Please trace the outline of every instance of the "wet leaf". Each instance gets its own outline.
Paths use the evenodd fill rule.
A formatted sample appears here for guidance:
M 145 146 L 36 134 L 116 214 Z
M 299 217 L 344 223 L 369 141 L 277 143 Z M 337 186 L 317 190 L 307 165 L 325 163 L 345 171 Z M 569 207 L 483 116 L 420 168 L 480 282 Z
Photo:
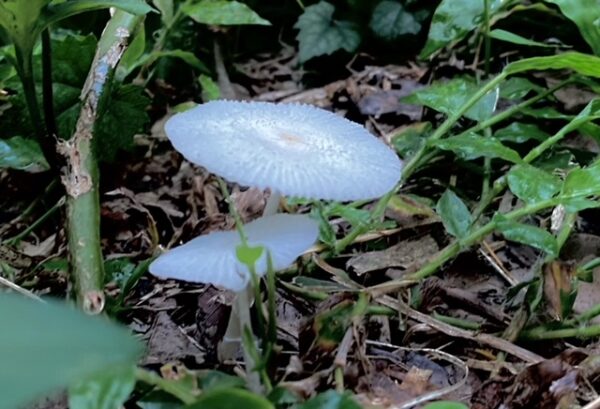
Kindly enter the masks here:
M 586 168 L 572 170 L 566 177 L 562 191 L 562 195 L 575 196 L 585 196 L 596 195 L 600 193 L 600 161 L 591 166 Z
M 346 394 L 340 394 L 338 391 L 330 390 L 322 393 L 298 406 L 297 409 L 361 409 L 361 407 L 354 401 L 350 395 Z
M 307 7 L 299 18 L 294 27 L 300 30 L 297 36 L 299 43 L 299 59 L 302 64 L 314 57 L 331 54 L 334 52 L 342 49 L 348 52 L 354 52 L 360 43 L 361 37 L 355 25 L 349 21 L 337 20 L 332 17 L 336 7 L 326 1 L 322 1 L 314 5 Z
M 505 142 L 522 143 L 531 140 L 542 141 L 546 140 L 549 136 L 546 132 L 542 131 L 537 125 L 518 122 L 514 122 L 504 128 L 498 130 L 494 133 L 494 137 L 499 140 Z
M 444 82 L 436 83 L 426 88 L 417 91 L 411 95 L 403 99 L 402 102 L 424 105 L 435 110 L 446 114 L 451 115 L 457 112 L 480 87 L 472 78 L 466 77 L 462 78 L 457 78 Z M 477 121 L 481 121 L 490 117 L 494 111 L 496 106 L 497 96 L 496 92 L 490 92 L 465 113 L 465 117 Z
M 76 383 L 69 388 L 69 409 L 109 409 L 120 408 L 129 397 L 135 386 L 135 366 L 128 366 L 126 367 L 116 367 L 80 381 Z
M 395 1 L 385 0 L 377 5 L 373 12 L 370 23 L 370 27 L 377 36 L 389 40 L 394 40 L 406 34 L 418 34 L 421 28 L 421 24 L 417 21 L 412 13 L 406 11 L 401 3 Z
M 195 403 L 184 407 L 187 409 L 270 409 L 275 409 L 272 403 L 265 398 L 243 389 L 235 388 L 216 388 L 209 391 L 202 393 Z
M 500 29 L 495 29 L 490 32 L 490 37 L 497 40 L 508 42 L 514 44 L 527 46 L 540 47 L 554 47 L 551 45 L 534 41 L 508 31 Z
M 437 203 L 436 210 L 442 219 L 445 228 L 448 233 L 458 238 L 464 237 L 467 233 L 472 222 L 472 217 L 467 207 L 464 203 L 451 189 L 446 190 Z
M 462 39 L 472 30 L 481 24 L 484 10 L 484 1 L 460 0 L 443 0 L 435 11 L 430 28 L 427 41 L 423 49 L 420 54 L 420 58 L 428 58 L 438 50 L 446 46 Z M 496 11 L 502 2 L 498 0 L 490 0 L 490 8 L 492 12 Z
M 466 134 L 453 137 L 447 139 L 434 141 L 432 145 L 440 149 L 452 151 L 460 157 L 466 160 L 470 160 L 481 157 L 498 158 L 515 163 L 521 163 L 522 160 L 516 151 L 505 146 L 499 141 L 492 137 L 485 137 L 475 134 Z
M 527 164 L 521 164 L 513 167 L 507 175 L 507 179 L 510 190 L 518 197 L 527 203 L 534 203 L 552 198 L 560 189 L 562 183 L 558 178 L 543 170 Z
M 271 25 L 271 23 L 261 17 L 249 7 L 245 4 L 237 1 L 229 0 L 203 0 L 196 3 L 187 3 L 182 6 L 182 11 L 194 20 L 199 23 L 211 25 Z
M 549 2 L 558 5 L 564 15 L 576 24 L 581 34 L 596 55 L 600 55 L 600 8 L 597 0 L 546 0 Z
M 34 172 L 48 170 L 49 166 L 45 158 L 39 145 L 35 140 L 23 138 L 18 136 L 7 139 L 0 139 L 0 168 L 8 168 L 31 171 Z
M 506 239 L 537 248 L 553 256 L 557 256 L 558 250 L 558 246 L 555 237 L 545 230 L 535 226 L 508 220 L 501 215 L 497 214 L 494 218 L 498 229 L 503 234 Z
M 65 305 L 55 302 L 41 303 L 11 294 L 3 294 L 0 298 L 0 325 L 2 332 L 0 339 L 0 360 L 4 368 L 0 373 L 0 409 L 12 409 L 42 394 L 64 386 L 103 370 L 122 365 L 135 363 L 142 348 L 127 330 L 108 321 L 103 317 L 91 317 Z

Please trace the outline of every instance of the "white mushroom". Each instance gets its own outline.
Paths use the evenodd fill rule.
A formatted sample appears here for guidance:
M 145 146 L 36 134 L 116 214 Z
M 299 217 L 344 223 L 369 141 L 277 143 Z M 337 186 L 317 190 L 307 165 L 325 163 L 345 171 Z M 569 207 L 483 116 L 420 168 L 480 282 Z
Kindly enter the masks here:
M 392 189 L 400 179 L 402 163 L 394 151 L 372 135 L 362 126 L 322 109 L 307 105 L 257 102 L 213 101 L 176 115 L 167 121 L 165 130 L 174 147 L 189 160 L 230 181 L 243 185 L 276 190 L 285 195 L 317 199 L 343 201 L 362 200 L 380 197 Z
M 238 231 L 222 231 L 200 236 L 181 246 L 172 249 L 161 256 L 150 265 L 149 270 L 153 275 L 163 278 L 170 278 L 219 286 L 238 292 L 245 288 L 250 278 L 249 269 L 236 258 L 236 248 L 242 243 Z M 262 246 L 269 250 L 275 271 L 283 269 L 292 264 L 296 258 L 313 245 L 318 235 L 318 223 L 304 215 L 278 214 L 260 218 L 243 226 L 248 240 L 248 246 Z M 267 272 L 267 259 L 264 251 L 255 266 L 257 275 L 262 276 Z

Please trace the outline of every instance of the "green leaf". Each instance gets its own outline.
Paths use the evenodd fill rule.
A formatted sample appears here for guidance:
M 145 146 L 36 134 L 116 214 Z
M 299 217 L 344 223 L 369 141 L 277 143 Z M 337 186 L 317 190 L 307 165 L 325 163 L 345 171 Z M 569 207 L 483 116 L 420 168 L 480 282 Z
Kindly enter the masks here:
M 307 7 L 299 18 L 294 27 L 300 30 L 296 38 L 299 42 L 299 59 L 302 64 L 314 57 L 331 54 L 336 51 L 343 49 L 349 52 L 354 52 L 360 44 L 361 37 L 355 24 L 347 21 L 335 20 L 333 16 L 335 9 L 333 5 L 325 1 L 322 1 L 314 5 Z
M 182 8 L 183 12 L 197 22 L 204 24 L 213 25 L 271 25 L 270 22 L 262 18 L 245 4 L 237 1 L 227 0 L 203 0 L 197 3 L 186 3 Z
M 586 76 L 600 78 L 600 57 L 576 52 L 568 52 L 544 57 L 534 57 L 513 62 L 506 66 L 503 71 L 507 74 L 516 74 L 522 72 L 533 70 L 556 70 L 569 69 Z
M 472 216 L 464 202 L 451 190 L 447 189 L 439 200 L 436 207 L 436 211 L 441 218 L 446 231 L 454 237 L 461 238 L 466 235 L 472 223 Z
M 361 407 L 353 400 L 351 396 L 345 393 L 343 394 L 333 390 L 329 390 L 314 397 L 298 406 L 297 409 L 361 409 Z
M 464 404 L 459 402 L 447 401 L 436 401 L 438 402 L 433 402 L 428 404 L 423 407 L 423 409 L 468 409 L 468 407 Z
M 261 246 L 252 247 L 248 246 L 240 245 L 236 247 L 236 256 L 239 261 L 245 265 L 251 270 L 253 269 L 256 263 L 260 258 L 265 250 L 265 248 Z
M 496 225 L 499 231 L 501 231 L 506 239 L 537 248 L 553 256 L 557 256 L 558 252 L 558 245 L 554 236 L 545 230 L 535 226 L 516 222 L 507 219 L 503 216 L 497 213 L 494 218 L 496 221 Z
M 135 366 L 127 366 L 125 367 L 117 367 L 102 371 L 98 374 L 76 383 L 69 388 L 69 409 L 109 409 L 120 408 L 129 397 L 135 386 L 136 381 L 135 376 Z
M 597 0 L 545 0 L 551 3 L 558 5 L 564 15 L 576 24 L 582 36 L 596 55 L 600 55 L 600 5 Z
M 205 102 L 219 99 L 221 93 L 218 84 L 210 77 L 203 74 L 198 77 L 198 80 L 202 88 L 202 98 Z
M 13 294 L 3 294 L 0 298 L 0 327 L 2 331 L 0 338 L 0 360 L 2 367 L 0 374 L 0 409 L 13 409 L 57 388 L 63 387 L 100 371 L 122 365 L 135 363 L 141 351 L 141 346 L 125 329 L 110 322 L 103 317 L 92 317 L 58 302 L 51 301 L 47 303 L 36 302 Z
M 539 47 L 553 47 L 553 45 L 542 43 L 536 41 L 530 40 L 521 36 L 505 30 L 499 29 L 495 29 L 490 32 L 490 37 L 494 39 L 511 43 L 519 45 Z
M 433 17 L 426 44 L 420 54 L 420 58 L 428 58 L 437 51 L 446 46 L 462 39 L 472 30 L 481 24 L 484 8 L 485 1 L 461 0 L 442 0 L 435 12 Z M 490 0 L 490 8 L 493 14 L 503 2 L 499 0 Z
M 49 166 L 45 158 L 39 145 L 35 140 L 23 138 L 18 135 L 9 139 L 0 139 L 0 168 L 8 168 L 31 171 L 32 172 L 48 170 Z
M 513 122 L 505 128 L 498 129 L 494 134 L 494 137 L 499 140 L 504 142 L 521 143 L 531 140 L 543 141 L 550 137 L 546 132 L 542 131 L 537 125 L 518 122 Z
M 43 9 L 51 2 L 48 0 L 13 1 L 4 1 L 0 2 L 0 24 L 6 31 L 15 45 L 26 57 L 30 55 L 38 36 L 43 29 L 40 23 Z
M 135 134 L 141 132 L 149 120 L 146 109 L 150 102 L 149 98 L 144 93 L 144 88 L 134 85 L 129 84 L 116 87 L 111 94 L 110 99 L 104 108 L 99 119 L 96 124 L 95 135 L 93 140 L 100 159 L 109 162 L 113 161 L 117 152 L 121 149 L 128 150 L 133 147 L 133 138 Z
M 140 66 L 139 62 L 143 55 L 146 47 L 146 39 L 145 24 L 139 24 L 138 29 L 122 57 L 116 69 L 116 77 L 119 81 L 123 81 L 136 67 Z
M 402 158 L 408 158 L 412 156 L 422 147 L 426 140 L 426 138 L 431 132 L 432 127 L 430 122 L 426 122 L 424 123 L 417 123 L 409 125 L 405 127 L 397 133 L 392 136 L 391 143 L 394 148 Z
M 394 40 L 406 34 L 418 34 L 421 28 L 421 24 L 417 21 L 411 13 L 406 11 L 401 3 L 396 1 L 384 0 L 377 5 L 373 12 L 370 23 L 370 27 L 376 35 L 387 40 Z
M 511 100 L 516 99 L 520 99 L 524 97 L 533 90 L 538 93 L 545 90 L 544 88 L 536 84 L 525 78 L 521 77 L 511 77 L 502 83 L 500 87 L 500 97 Z
M 596 162 L 595 164 L 586 168 L 572 170 L 567 176 L 564 183 L 562 191 L 562 195 L 569 196 L 587 196 L 600 194 L 600 162 Z
M 471 133 L 469 134 L 461 135 L 442 140 L 433 141 L 431 145 L 440 149 L 452 151 L 460 157 L 466 160 L 471 160 L 480 157 L 498 158 L 515 163 L 521 163 L 522 160 L 516 151 L 505 146 L 499 141 L 492 137 L 485 137 Z
M 187 409 L 271 409 L 275 409 L 272 403 L 263 397 L 252 393 L 246 390 L 237 388 L 218 388 L 202 393 L 195 403 L 184 407 Z
M 168 26 L 173 25 L 174 11 L 174 0 L 152 0 L 153 5 L 158 9 L 161 14 L 161 18 L 164 24 Z
M 437 111 L 450 115 L 456 112 L 481 87 L 471 78 L 466 77 L 462 78 L 456 78 L 449 81 L 436 83 L 426 88 L 420 90 L 403 99 L 402 102 L 424 105 Z M 495 109 L 497 98 L 497 93 L 490 92 L 476 103 L 473 107 L 466 112 L 465 116 L 470 119 L 477 121 L 481 121 L 490 117 Z
M 47 11 L 45 20 L 42 29 L 49 25 L 69 17 L 85 12 L 109 8 L 114 7 L 135 15 L 144 15 L 154 10 L 143 0 L 69 0 L 64 2 L 49 6 Z
M 561 181 L 553 175 L 535 167 L 527 164 L 521 164 L 513 167 L 507 174 L 507 180 L 510 190 L 519 198 L 527 203 L 534 203 L 550 199 L 561 189 Z
M 138 62 L 133 68 L 136 68 L 143 65 L 150 65 L 157 61 L 158 59 L 163 58 L 176 58 L 180 59 L 192 67 L 200 71 L 205 73 L 209 73 L 210 71 L 206 65 L 191 52 L 178 49 L 172 50 L 154 51 L 142 57 Z

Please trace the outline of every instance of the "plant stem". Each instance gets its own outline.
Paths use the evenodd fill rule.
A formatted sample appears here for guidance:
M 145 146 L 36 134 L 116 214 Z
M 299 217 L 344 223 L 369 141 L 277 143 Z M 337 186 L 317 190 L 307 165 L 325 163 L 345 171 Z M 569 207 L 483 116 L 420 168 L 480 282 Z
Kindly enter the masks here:
M 99 114 L 98 109 L 101 101 L 110 96 L 110 78 L 125 49 L 128 38 L 142 18 L 117 10 L 108 22 L 99 42 L 95 57 L 82 92 L 83 103 L 74 134 L 70 140 L 59 142 L 58 149 L 68 162 L 67 170 L 62 180 L 67 192 L 67 218 L 71 267 L 76 297 L 79 305 L 88 313 L 97 314 L 103 310 L 105 298 L 103 292 L 104 270 L 100 239 L 99 171 L 93 145 L 94 127 Z
M 189 392 L 187 387 L 181 387 L 180 384 L 165 379 L 153 372 L 140 368 L 136 368 L 135 376 L 137 380 L 156 387 L 172 395 L 177 398 L 185 404 L 189 405 L 195 402 L 197 397 Z
M 42 40 L 42 79 L 43 97 L 44 117 L 47 133 L 49 138 L 58 137 L 58 132 L 53 102 L 53 85 L 52 74 L 51 41 L 48 28 L 43 31 L 41 36 Z
M 36 220 L 20 233 L 1 242 L 0 244 L 6 244 L 13 245 L 17 243 L 27 236 L 46 220 L 60 208 L 65 202 L 64 196 L 58 202 L 49 209 L 40 217 Z
M 486 77 L 489 75 L 490 69 L 491 48 L 490 25 L 490 7 L 489 0 L 484 0 L 484 34 L 483 32 L 484 38 L 484 69 Z
M 518 339 L 531 341 L 568 338 L 588 338 L 600 336 L 600 325 L 592 325 L 586 327 L 566 328 L 550 330 L 543 327 L 538 327 L 528 330 L 523 331 Z

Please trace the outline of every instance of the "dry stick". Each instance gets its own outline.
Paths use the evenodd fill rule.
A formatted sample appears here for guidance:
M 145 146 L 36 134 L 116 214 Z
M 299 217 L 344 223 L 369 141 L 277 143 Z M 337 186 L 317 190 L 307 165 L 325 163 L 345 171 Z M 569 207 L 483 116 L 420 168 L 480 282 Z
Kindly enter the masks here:
M 57 151 L 64 156 L 67 162 L 67 169 L 62 178 L 67 194 L 67 216 L 70 259 L 75 292 L 78 304 L 89 314 L 99 314 L 103 309 L 105 300 L 103 290 L 104 270 L 100 239 L 100 211 L 98 186 L 99 178 L 98 164 L 93 148 L 94 127 L 99 114 L 98 109 L 100 101 L 108 97 L 109 79 L 126 47 L 128 38 L 142 18 L 122 11 L 116 11 L 107 24 L 98 45 L 96 54 L 81 94 L 83 103 L 72 139 L 58 142 Z

